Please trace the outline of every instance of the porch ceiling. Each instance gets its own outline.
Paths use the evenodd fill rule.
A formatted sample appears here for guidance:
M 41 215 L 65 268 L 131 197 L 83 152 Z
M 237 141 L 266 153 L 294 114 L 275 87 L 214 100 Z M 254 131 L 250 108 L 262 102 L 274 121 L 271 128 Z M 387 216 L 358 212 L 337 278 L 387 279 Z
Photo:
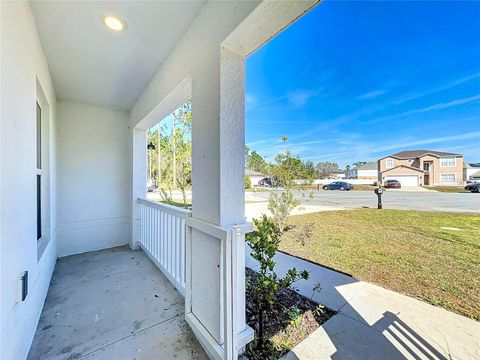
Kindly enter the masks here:
M 205 1 L 69 1 L 32 1 L 31 6 L 43 48 L 48 62 L 57 98 L 61 100 L 71 100 L 125 111 L 130 109 L 141 92 L 146 86 L 161 62 L 167 57 L 200 10 Z M 118 34 L 104 28 L 102 17 L 107 14 L 114 14 L 122 17 L 127 23 L 127 30 Z

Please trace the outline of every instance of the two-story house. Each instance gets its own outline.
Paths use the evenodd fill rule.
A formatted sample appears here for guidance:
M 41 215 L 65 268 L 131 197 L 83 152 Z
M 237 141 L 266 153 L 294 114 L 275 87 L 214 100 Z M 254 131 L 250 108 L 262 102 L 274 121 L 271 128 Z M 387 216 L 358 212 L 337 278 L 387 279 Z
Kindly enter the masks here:
M 378 167 L 379 171 L 378 180 L 383 184 L 386 180 L 393 179 L 398 180 L 404 186 L 439 185 L 457 185 L 463 183 L 463 165 L 464 167 L 463 155 L 454 153 L 425 150 L 408 150 L 386 156 L 378 160 Z

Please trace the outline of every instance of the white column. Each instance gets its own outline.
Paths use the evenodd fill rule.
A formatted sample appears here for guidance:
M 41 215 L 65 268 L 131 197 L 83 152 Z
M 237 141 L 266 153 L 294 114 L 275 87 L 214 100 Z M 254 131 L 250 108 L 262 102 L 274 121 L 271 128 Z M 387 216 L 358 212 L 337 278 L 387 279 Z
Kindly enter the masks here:
M 238 347 L 243 345 L 253 336 L 253 332 L 245 325 L 245 267 L 244 234 L 245 225 L 244 206 L 244 58 L 227 48 L 222 47 L 215 52 L 210 60 L 208 70 L 204 67 L 201 72 L 193 74 L 192 101 L 192 174 L 193 178 L 192 189 L 193 214 L 190 223 L 192 228 L 190 248 L 191 256 L 189 263 L 191 267 L 190 276 L 187 280 L 187 301 L 186 306 L 187 320 L 197 336 L 211 356 L 215 358 L 220 356 L 232 359 L 237 356 Z
M 132 129 L 132 153 L 132 175 L 131 179 L 132 183 L 132 194 L 131 198 L 132 202 L 131 214 L 131 236 L 129 245 L 131 249 L 137 249 L 138 245 L 140 233 L 140 206 L 137 201 L 138 198 L 146 198 L 147 166 L 147 157 L 146 153 L 147 141 L 147 135 L 146 130 L 137 127 Z
M 244 185 L 245 167 L 245 58 L 226 47 L 222 47 L 221 54 L 221 72 L 220 121 L 220 225 L 232 225 L 245 223 L 245 208 L 244 204 L 245 194 Z M 237 247 L 235 263 L 236 267 L 236 293 L 232 301 L 236 311 L 236 322 L 235 326 L 238 334 L 246 330 L 245 316 L 245 238 L 243 233 L 235 237 L 233 245 Z

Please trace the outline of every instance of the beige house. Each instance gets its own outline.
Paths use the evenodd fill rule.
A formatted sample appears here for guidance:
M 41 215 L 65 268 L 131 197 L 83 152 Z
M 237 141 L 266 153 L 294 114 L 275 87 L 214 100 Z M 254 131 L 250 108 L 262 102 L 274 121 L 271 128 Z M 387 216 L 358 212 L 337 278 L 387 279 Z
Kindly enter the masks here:
M 404 186 L 439 185 L 458 185 L 463 183 L 463 165 L 464 167 L 463 155 L 459 154 L 444 152 L 425 150 L 411 150 L 407 151 L 402 151 L 382 158 L 378 160 L 378 167 L 379 171 L 378 180 L 383 183 L 387 180 L 398 180 Z

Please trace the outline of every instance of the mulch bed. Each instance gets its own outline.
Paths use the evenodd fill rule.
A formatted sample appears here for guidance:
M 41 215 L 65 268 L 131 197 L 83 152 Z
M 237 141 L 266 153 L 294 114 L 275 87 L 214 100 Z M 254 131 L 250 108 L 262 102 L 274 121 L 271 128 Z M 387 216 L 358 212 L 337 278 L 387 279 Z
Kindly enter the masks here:
M 265 339 L 263 347 L 259 349 L 256 339 L 248 345 L 245 354 L 250 360 L 271 360 L 278 359 L 285 354 L 336 313 L 325 307 L 314 302 L 291 289 L 286 289 L 279 294 L 276 302 L 270 312 L 264 314 L 264 327 Z M 253 295 L 250 285 L 256 277 L 256 272 L 247 268 L 246 271 L 247 284 L 246 289 L 246 320 L 248 325 L 258 332 L 258 321 L 253 302 Z

